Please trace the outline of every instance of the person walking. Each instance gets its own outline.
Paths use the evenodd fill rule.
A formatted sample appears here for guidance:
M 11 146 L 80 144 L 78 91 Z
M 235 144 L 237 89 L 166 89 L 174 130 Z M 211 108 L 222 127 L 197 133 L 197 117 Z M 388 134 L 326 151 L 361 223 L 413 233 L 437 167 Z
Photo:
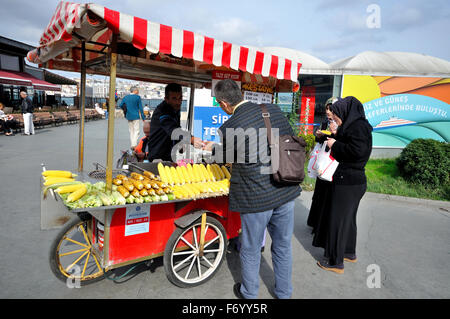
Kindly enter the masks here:
M 33 121 L 33 114 L 34 108 L 31 100 L 28 96 L 27 92 L 25 91 L 21 91 L 20 94 L 21 100 L 22 98 L 21 105 L 21 111 L 23 116 L 24 126 L 24 135 L 31 135 L 35 134 L 34 126 Z
M 317 263 L 320 268 L 340 274 L 344 273 L 344 261 L 351 262 L 357 262 L 356 251 L 357 228 L 356 217 L 360 201 L 366 191 L 367 183 L 365 172 L 365 166 L 370 156 L 372 148 L 372 127 L 366 119 L 363 105 L 354 97 L 350 96 L 339 100 L 330 106 L 333 119 L 337 122 L 338 128 L 334 138 L 328 138 L 326 142 L 331 151 L 331 155 L 340 163 L 334 173 L 327 205 L 329 211 L 327 215 L 317 226 L 313 242 L 313 246 L 325 248 L 325 259 Z
M 137 145 L 140 133 L 140 120 L 144 121 L 145 117 L 142 105 L 142 101 L 139 95 L 139 91 L 138 87 L 134 86 L 130 90 L 131 94 L 124 97 L 119 107 L 124 111 L 125 116 L 128 121 L 131 149 L 133 150 Z
M 235 81 L 229 79 L 220 81 L 215 85 L 215 97 L 223 111 L 232 116 L 220 127 L 222 148 L 224 151 L 219 157 L 223 156 L 228 160 L 230 153 L 233 157 L 229 196 L 229 209 L 240 213 L 241 219 L 241 241 L 240 254 L 242 281 L 235 284 L 233 290 L 237 297 L 248 299 L 257 298 L 259 289 L 259 274 L 261 255 L 261 245 L 263 241 L 266 227 L 272 239 L 271 253 L 275 279 L 274 295 L 278 298 L 290 298 L 292 294 L 292 254 L 291 243 L 294 221 L 294 200 L 301 194 L 301 187 L 297 185 L 290 186 L 275 184 L 271 172 L 261 170 L 265 167 L 271 167 L 269 163 L 263 164 L 258 153 L 269 154 L 269 148 L 266 135 L 259 137 L 265 139 L 265 149 L 256 150 L 257 154 L 251 153 L 250 141 L 251 137 L 245 139 L 245 145 L 240 145 L 235 141 L 242 137 L 238 132 L 230 141 L 228 133 L 242 129 L 246 132 L 258 132 L 266 127 L 264 122 L 260 105 L 243 100 L 241 90 Z M 286 134 L 293 135 L 293 131 L 287 119 L 277 105 L 267 104 L 267 109 L 270 115 L 272 130 L 278 129 L 280 135 Z M 208 143 L 205 148 L 214 150 L 217 157 L 217 150 L 213 143 Z

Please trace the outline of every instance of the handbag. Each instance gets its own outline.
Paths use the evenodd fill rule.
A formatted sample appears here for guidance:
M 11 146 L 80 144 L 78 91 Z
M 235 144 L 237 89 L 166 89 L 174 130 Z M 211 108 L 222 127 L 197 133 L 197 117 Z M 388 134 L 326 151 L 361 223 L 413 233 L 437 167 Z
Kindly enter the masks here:
M 324 142 L 317 156 L 317 160 L 313 167 L 317 173 L 317 177 L 323 180 L 328 181 L 332 181 L 334 173 L 338 166 L 339 162 L 331 156 L 331 149 L 328 151 L 326 151 L 327 144 Z
M 276 141 L 272 141 L 272 129 L 270 119 L 270 115 L 265 104 L 260 105 L 262 111 L 262 115 L 267 131 L 267 136 L 270 148 L 270 152 L 272 169 L 272 174 L 274 181 L 280 184 L 292 185 L 299 184 L 304 180 L 305 176 L 304 168 L 306 155 L 305 146 L 306 148 L 306 143 L 302 137 L 289 135 L 280 135 Z M 279 164 L 275 172 L 274 163 Z

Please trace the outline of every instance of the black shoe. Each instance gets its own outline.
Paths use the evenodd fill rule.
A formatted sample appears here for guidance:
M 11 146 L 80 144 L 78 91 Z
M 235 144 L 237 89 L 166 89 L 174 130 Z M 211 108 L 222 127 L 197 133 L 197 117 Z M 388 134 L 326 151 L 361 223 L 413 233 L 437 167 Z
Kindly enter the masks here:
M 317 262 L 317 265 L 321 268 L 325 270 L 334 272 L 339 274 L 343 274 L 344 272 L 344 266 L 342 262 L 342 264 L 332 265 L 326 260 L 321 261 Z
M 265 249 L 264 245 L 261 249 L 261 253 L 263 253 Z
M 241 292 L 240 291 L 241 283 L 236 283 L 233 287 L 233 291 L 235 295 L 238 299 L 245 299 Z
M 344 254 L 344 261 L 347 262 L 356 263 L 357 261 L 357 256 L 354 254 Z

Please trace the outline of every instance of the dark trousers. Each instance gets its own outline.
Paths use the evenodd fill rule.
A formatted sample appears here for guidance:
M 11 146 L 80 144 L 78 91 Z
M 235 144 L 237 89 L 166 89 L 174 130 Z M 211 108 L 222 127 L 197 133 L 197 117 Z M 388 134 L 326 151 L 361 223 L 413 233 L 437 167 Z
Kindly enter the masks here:
M 15 124 L 13 121 L 9 120 L 8 121 L 0 120 L 0 126 L 4 128 L 3 129 L 5 133 L 9 133 L 12 132 L 12 128 L 14 128 Z
M 331 190 L 331 199 L 329 215 L 328 228 L 325 245 L 325 257 L 329 258 L 330 265 L 343 264 L 344 255 L 349 254 L 356 254 L 357 230 L 356 217 L 360 201 L 366 190 L 368 184 L 356 185 L 339 185 L 333 184 Z

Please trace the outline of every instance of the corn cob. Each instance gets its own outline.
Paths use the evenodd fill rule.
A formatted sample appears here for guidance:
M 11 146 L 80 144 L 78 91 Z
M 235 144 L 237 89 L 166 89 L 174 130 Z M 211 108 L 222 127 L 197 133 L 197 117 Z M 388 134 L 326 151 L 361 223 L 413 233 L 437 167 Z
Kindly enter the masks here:
M 155 190 L 156 194 L 159 195 L 165 195 L 165 191 L 164 193 L 163 189 L 159 189 Z
M 203 175 L 201 172 L 199 168 L 199 165 L 198 164 L 194 164 L 193 167 L 194 174 L 196 175 L 196 181 L 199 182 L 205 182 L 205 178 L 204 180 Z
M 180 168 L 183 175 L 184 179 L 186 183 L 190 183 L 192 182 L 186 166 L 181 166 Z
M 167 187 L 165 188 L 163 188 L 164 193 L 168 194 L 173 193 L 173 190 L 171 188 Z
M 155 189 L 147 189 L 148 194 L 152 196 L 156 195 L 156 193 Z
M 180 183 L 178 175 L 175 167 L 171 166 L 170 169 L 172 177 L 174 181 L 174 184 L 181 185 L 181 183 Z
M 143 177 L 142 175 L 138 173 L 132 172 L 130 175 L 130 177 L 136 180 L 141 181 L 144 179 L 144 175 Z
M 213 164 L 215 167 L 217 171 L 218 175 L 220 175 L 220 179 L 218 180 L 221 180 L 225 178 L 225 176 L 224 172 L 223 172 L 218 164 Z
M 141 190 L 140 189 L 139 194 L 142 196 L 148 196 L 148 193 L 146 189 L 145 188 Z
M 78 175 L 71 174 L 73 173 L 69 171 L 57 170 L 47 170 L 42 172 L 42 176 L 47 177 L 58 177 L 71 178 Z
M 200 166 L 207 181 L 214 181 L 215 179 L 213 175 L 208 172 L 210 171 L 208 171 L 206 166 L 203 164 L 200 165 Z
M 169 183 L 169 180 L 168 180 L 164 166 L 162 163 L 158 163 L 158 165 L 157 166 L 159 175 L 162 181 L 166 183 Z
M 72 178 L 56 177 L 49 177 L 45 179 L 44 186 L 47 186 L 59 183 L 70 182 L 75 181 L 76 180 Z
M 128 180 L 123 180 L 123 185 L 129 192 L 133 191 L 134 187 L 134 186 L 131 182 L 131 181 L 127 179 Z
M 173 185 L 175 184 L 174 177 L 173 178 L 171 170 L 169 166 L 164 166 L 165 172 L 167 177 L 168 183 L 169 185 Z
M 209 164 L 207 164 L 206 168 L 209 175 L 210 176 L 210 180 L 212 181 L 216 181 L 216 180 L 213 170 L 212 166 Z
M 218 181 L 221 179 L 221 176 L 217 169 L 217 166 L 214 164 L 212 164 L 211 167 L 213 173 L 217 182 Z
M 117 189 L 118 192 L 122 194 L 121 195 L 125 198 L 129 196 L 130 194 L 128 190 L 123 186 L 118 186 Z
M 87 188 L 85 184 L 80 184 L 84 186 L 73 192 L 68 196 L 67 201 L 68 203 L 73 202 L 79 199 L 86 194 L 87 190 Z
M 124 180 L 124 179 L 128 179 L 127 176 L 126 176 L 122 174 L 117 174 L 115 178 L 117 179 Z
M 145 177 L 146 177 L 152 180 L 156 179 L 156 175 L 151 172 L 147 171 L 143 171 L 144 178 Z
M 131 193 L 132 196 L 136 197 L 140 197 L 140 195 L 139 190 L 135 188 Z
M 74 184 L 72 185 L 62 186 L 58 187 L 55 191 L 59 193 L 60 194 L 71 193 L 81 188 L 86 186 L 83 184 Z
M 141 190 L 144 188 L 145 188 L 143 183 L 142 182 L 142 181 L 134 179 L 130 179 L 131 182 L 134 186 L 136 188 L 140 191 Z
M 152 188 L 151 183 L 149 178 L 145 177 L 144 180 L 140 181 L 145 185 L 143 186 L 147 189 L 151 189 Z
M 186 183 L 183 173 L 182 175 L 181 167 L 178 166 L 176 167 L 175 168 L 178 180 L 181 186 L 182 185 Z
M 186 187 L 190 190 L 191 190 L 192 194 L 193 192 L 196 197 L 198 197 L 201 193 L 201 191 L 197 188 L 192 185 L 192 184 L 183 185 Z
M 122 185 L 122 180 L 117 178 L 113 179 L 112 183 L 113 181 L 113 185 L 114 184 L 118 186 Z
M 192 166 L 189 162 L 186 166 L 186 170 L 189 177 L 189 179 L 191 183 L 195 183 L 196 182 L 195 177 Z
M 152 188 L 160 188 L 164 188 L 169 186 L 168 183 L 167 183 L 160 181 L 154 181 L 155 185 L 156 183 L 155 187 L 152 186 Z
M 225 178 L 229 180 L 230 178 L 231 180 L 231 175 L 226 166 L 221 166 L 221 168 L 225 176 Z

